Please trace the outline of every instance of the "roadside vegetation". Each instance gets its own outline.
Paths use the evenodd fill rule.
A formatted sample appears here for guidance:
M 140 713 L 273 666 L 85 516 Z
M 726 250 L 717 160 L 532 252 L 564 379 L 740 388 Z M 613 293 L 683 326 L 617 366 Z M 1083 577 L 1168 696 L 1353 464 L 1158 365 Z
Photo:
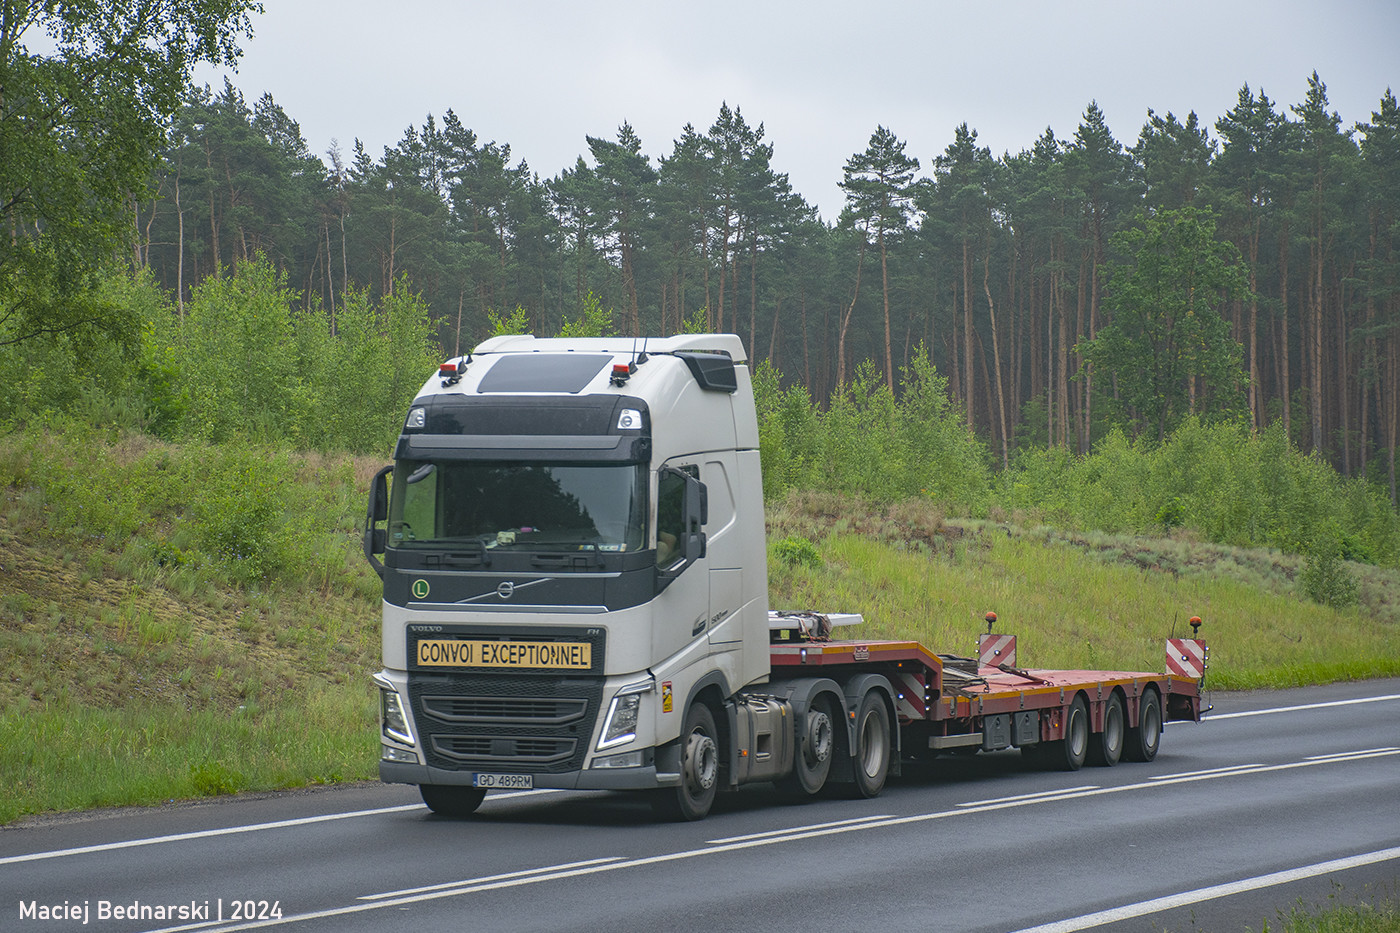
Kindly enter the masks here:
M 1300 902 L 1278 912 L 1276 926 L 1264 921 L 1259 933 L 1400 933 L 1400 911 L 1395 900 L 1393 886 L 1382 886 L 1379 890 L 1369 887 L 1358 893 L 1349 892 L 1338 885 L 1325 904 L 1311 905 Z

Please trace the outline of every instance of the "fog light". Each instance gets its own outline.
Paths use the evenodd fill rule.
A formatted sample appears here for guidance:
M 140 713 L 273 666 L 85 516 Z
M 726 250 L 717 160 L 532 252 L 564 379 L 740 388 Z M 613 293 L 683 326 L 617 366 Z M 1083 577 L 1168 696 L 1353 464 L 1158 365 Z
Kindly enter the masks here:
M 386 745 L 382 746 L 382 759 L 387 761 L 411 763 L 416 764 L 420 762 L 415 752 Z
M 641 767 L 644 762 L 644 754 L 641 750 L 609 756 L 595 760 L 591 766 L 595 769 L 608 769 Z

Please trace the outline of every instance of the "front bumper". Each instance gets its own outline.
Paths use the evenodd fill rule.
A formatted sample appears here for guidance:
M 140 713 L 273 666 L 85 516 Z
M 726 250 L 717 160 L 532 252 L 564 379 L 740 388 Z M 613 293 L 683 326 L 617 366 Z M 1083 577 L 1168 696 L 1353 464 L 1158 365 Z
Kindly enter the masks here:
M 621 790 L 643 790 L 661 787 L 677 786 L 680 782 L 680 774 L 658 773 L 654 764 L 634 768 L 577 770 L 551 774 L 535 773 L 531 774 L 535 789 Z M 381 782 L 420 785 L 468 785 L 472 782 L 473 771 L 447 770 L 425 765 L 381 760 L 379 764 Z

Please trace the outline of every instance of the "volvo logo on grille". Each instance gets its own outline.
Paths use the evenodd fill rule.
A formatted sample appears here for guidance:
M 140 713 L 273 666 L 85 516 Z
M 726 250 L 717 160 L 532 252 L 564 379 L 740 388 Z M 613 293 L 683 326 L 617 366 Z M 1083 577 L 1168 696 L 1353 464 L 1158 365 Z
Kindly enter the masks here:
M 515 588 L 515 583 L 506 581 L 499 584 L 496 591 L 498 596 L 504 600 L 512 598 Z

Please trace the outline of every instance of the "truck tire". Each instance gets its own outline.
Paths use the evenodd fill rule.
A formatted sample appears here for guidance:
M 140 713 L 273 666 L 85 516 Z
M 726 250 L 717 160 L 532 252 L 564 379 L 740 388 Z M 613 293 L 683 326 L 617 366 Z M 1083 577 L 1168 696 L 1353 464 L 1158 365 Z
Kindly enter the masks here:
M 1122 697 L 1116 692 L 1111 695 L 1104 712 L 1104 729 L 1091 737 L 1088 758 L 1089 762 L 1096 766 L 1110 767 L 1116 765 L 1122 756 L 1125 742 L 1126 718 Z
M 486 794 L 486 789 L 455 785 L 419 785 L 420 794 L 426 806 L 434 813 L 445 817 L 462 818 L 470 816 L 478 809 Z
M 835 749 L 835 721 L 830 698 L 821 698 L 806 713 L 798 736 L 799 740 L 792 773 L 774 782 L 782 794 L 796 801 L 805 800 L 820 793 L 825 785 L 830 772 Z
M 675 788 L 662 788 L 655 791 L 652 798 L 653 811 L 659 818 L 670 821 L 695 821 L 703 819 L 708 813 L 714 801 L 718 787 L 720 750 L 714 717 L 710 709 L 702 703 L 695 703 L 687 712 L 680 738 L 681 746 L 681 782 Z
M 853 761 L 854 782 L 851 786 L 853 797 L 872 798 L 881 794 L 887 778 L 892 746 L 889 713 L 882 695 L 876 690 L 869 690 L 863 697 L 856 717 L 855 746 Z
M 1064 738 L 1048 744 L 1045 750 L 1045 764 L 1054 770 L 1077 771 L 1083 766 L 1087 757 L 1090 743 L 1090 728 L 1087 704 L 1082 696 L 1077 696 L 1065 712 Z
M 1139 707 L 1139 726 L 1127 730 L 1124 752 L 1124 756 L 1130 761 L 1149 762 L 1156 758 L 1160 746 L 1163 722 L 1160 698 L 1155 689 L 1148 688 L 1142 695 Z

